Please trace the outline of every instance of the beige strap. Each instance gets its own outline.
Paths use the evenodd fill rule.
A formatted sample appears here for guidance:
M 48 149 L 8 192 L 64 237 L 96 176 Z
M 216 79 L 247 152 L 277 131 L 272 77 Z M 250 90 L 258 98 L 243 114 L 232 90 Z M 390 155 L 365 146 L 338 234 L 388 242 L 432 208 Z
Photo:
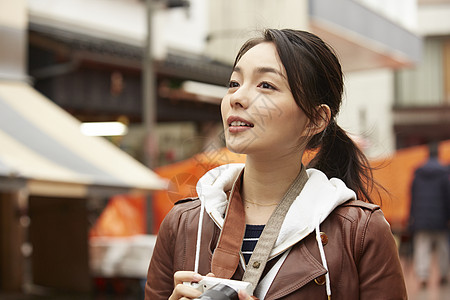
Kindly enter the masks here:
M 264 228 L 264 229 L 258 241 L 252 254 L 244 274 L 242 281 L 250 282 L 256 288 L 265 267 L 271 251 L 275 243 L 281 228 L 281 226 L 288 211 L 291 205 L 300 193 L 307 181 L 308 177 L 304 166 L 302 165 L 301 170 L 296 178 L 289 188 L 280 202 L 275 209 Z

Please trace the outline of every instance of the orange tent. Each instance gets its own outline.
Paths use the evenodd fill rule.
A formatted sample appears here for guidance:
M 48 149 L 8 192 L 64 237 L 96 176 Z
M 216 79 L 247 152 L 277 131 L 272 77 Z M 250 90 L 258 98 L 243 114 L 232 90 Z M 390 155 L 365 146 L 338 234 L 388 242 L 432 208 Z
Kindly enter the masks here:
M 145 196 L 141 195 L 116 195 L 110 199 L 107 205 L 94 225 L 90 230 L 89 235 L 91 237 L 105 236 L 108 237 L 122 237 L 140 234 L 145 234 L 147 230 L 146 225 L 146 219 L 145 215 L 146 209 L 146 205 Z

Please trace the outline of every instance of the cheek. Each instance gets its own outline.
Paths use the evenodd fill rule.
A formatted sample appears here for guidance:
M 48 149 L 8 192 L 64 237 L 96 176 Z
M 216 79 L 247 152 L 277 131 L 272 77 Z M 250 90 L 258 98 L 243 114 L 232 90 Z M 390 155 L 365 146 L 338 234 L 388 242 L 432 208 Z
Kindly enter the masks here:
M 296 113 L 294 118 L 297 120 L 296 125 L 299 132 L 301 132 L 305 131 L 306 128 L 309 123 L 307 118 L 304 113 L 300 112 L 301 113 Z
M 227 104 L 229 103 L 227 98 L 226 96 L 222 99 L 220 107 L 221 109 L 221 115 L 224 122 L 225 122 L 225 120 L 229 105 Z
M 308 121 L 305 115 L 298 107 L 294 107 L 294 108 L 285 113 L 283 117 L 285 126 L 285 130 L 289 130 L 294 139 L 300 138 L 306 136 L 307 131 L 307 127 Z
M 302 115 L 296 117 L 298 118 L 297 127 L 296 129 L 299 136 L 300 137 L 307 137 L 309 134 L 309 129 L 308 124 L 309 124 L 308 120 L 305 115 L 302 114 Z

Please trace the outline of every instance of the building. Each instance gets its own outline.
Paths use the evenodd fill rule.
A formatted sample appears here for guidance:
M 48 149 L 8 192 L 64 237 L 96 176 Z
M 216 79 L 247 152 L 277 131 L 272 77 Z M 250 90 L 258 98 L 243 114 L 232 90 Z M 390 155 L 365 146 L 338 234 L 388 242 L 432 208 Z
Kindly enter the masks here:
M 393 111 L 394 117 L 394 128 L 397 147 L 399 148 L 428 143 L 432 141 L 441 141 L 450 139 L 450 17 L 450 1 L 440 0 L 418 0 L 418 32 L 424 38 L 423 57 L 420 63 L 410 68 L 399 70 L 395 75 L 396 94 Z
M 27 290 L 34 283 L 71 290 L 84 291 L 91 289 L 88 259 L 88 237 L 89 219 L 95 215 L 94 211 L 103 207 L 111 195 L 136 193 L 145 197 L 155 190 L 166 189 L 167 182 L 103 138 L 86 136 L 80 133 L 80 122 L 29 85 L 26 69 L 27 27 L 28 21 L 25 1 L 2 2 L 0 7 L 0 201 L 0 293 Z

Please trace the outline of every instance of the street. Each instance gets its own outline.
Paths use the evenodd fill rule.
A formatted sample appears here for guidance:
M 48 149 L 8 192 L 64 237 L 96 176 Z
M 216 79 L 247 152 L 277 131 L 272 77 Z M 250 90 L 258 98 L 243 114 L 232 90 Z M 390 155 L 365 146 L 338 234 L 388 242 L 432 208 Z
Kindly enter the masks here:
M 404 272 L 407 288 L 409 300 L 437 300 L 450 299 L 450 285 L 448 282 L 446 285 L 440 286 L 439 283 L 440 277 L 439 279 L 438 266 L 435 257 L 432 262 L 432 267 L 430 276 L 430 280 L 426 288 L 421 288 L 415 275 L 413 269 L 410 257 L 402 257 L 401 261 Z

